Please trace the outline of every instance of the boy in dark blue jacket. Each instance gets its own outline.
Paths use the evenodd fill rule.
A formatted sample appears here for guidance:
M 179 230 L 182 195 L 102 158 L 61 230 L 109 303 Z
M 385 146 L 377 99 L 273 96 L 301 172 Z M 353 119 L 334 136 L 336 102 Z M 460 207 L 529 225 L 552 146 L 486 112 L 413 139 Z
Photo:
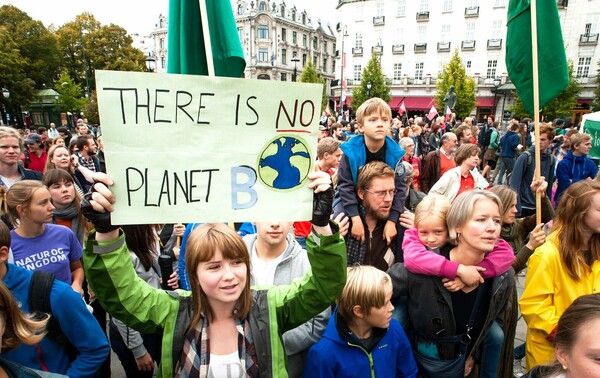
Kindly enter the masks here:
M 332 316 L 321 340 L 310 349 L 304 371 L 304 377 L 383 377 L 416 377 L 418 369 L 413 356 L 410 344 L 401 326 L 392 316 L 393 307 L 391 299 L 393 289 L 389 274 L 370 266 L 355 266 L 348 269 L 347 282 L 337 302 L 338 307 Z
M 554 201 L 557 207 L 560 199 L 565 190 L 572 184 L 579 181 L 587 179 L 594 179 L 598 173 L 598 169 L 595 163 L 587 157 L 592 147 L 591 136 L 584 133 L 576 133 L 570 136 L 571 149 L 558 164 L 556 169 L 557 189 L 554 197 Z

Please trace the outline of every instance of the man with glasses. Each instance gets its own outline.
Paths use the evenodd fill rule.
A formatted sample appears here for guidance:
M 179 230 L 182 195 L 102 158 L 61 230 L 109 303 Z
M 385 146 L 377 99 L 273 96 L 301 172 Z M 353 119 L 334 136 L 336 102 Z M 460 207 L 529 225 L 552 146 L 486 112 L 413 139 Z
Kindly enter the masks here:
M 397 260 L 402 260 L 397 254 L 398 244 L 395 240 L 388 244 L 384 236 L 384 228 L 389 216 L 396 191 L 395 182 L 396 172 L 386 163 L 379 161 L 373 161 L 366 164 L 359 170 L 357 179 L 356 194 L 359 201 L 359 215 L 365 230 L 365 237 L 364 244 L 349 233 L 345 237 L 349 266 L 358 264 L 365 265 L 370 265 L 385 271 Z M 401 226 L 408 228 L 412 227 L 413 215 L 405 210 L 400 216 L 399 222 Z M 404 175 L 404 167 L 400 161 L 398 169 L 403 170 L 397 174 Z

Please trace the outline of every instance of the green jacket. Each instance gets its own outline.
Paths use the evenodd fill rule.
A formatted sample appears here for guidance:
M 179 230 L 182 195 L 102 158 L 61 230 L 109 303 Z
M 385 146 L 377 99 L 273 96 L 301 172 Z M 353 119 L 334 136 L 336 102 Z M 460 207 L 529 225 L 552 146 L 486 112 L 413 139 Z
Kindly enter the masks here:
M 136 275 L 128 253 L 123 234 L 113 241 L 100 243 L 94 240 L 95 234 L 90 234 L 84 253 L 84 265 L 89 285 L 104 308 L 112 315 L 142 333 L 163 332 L 162 351 L 159 376 L 173 377 L 175 366 L 181 355 L 185 335 L 193 313 L 191 292 L 182 290 L 170 292 L 152 288 Z M 261 377 L 287 377 L 286 358 L 282 340 L 283 333 L 309 320 L 334 302 L 342 291 L 346 281 L 346 254 L 344 241 L 337 232 L 337 227 L 332 226 L 335 233 L 331 236 L 314 235 L 307 239 L 307 250 L 311 269 L 303 278 L 296 280 L 290 285 L 253 290 L 254 302 L 249 315 L 249 322 L 257 353 Z

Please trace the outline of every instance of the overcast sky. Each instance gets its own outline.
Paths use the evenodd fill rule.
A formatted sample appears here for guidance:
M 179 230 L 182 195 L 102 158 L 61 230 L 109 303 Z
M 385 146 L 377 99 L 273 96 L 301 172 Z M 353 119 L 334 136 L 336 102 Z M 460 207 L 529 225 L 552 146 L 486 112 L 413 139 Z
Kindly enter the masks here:
M 141 35 L 149 34 L 157 21 L 160 13 L 168 14 L 168 6 L 169 0 L 56 0 L 49 1 L 37 0 L 0 0 L 0 5 L 12 4 L 25 12 L 34 19 L 42 21 L 47 27 L 52 24 L 59 26 L 74 20 L 75 16 L 84 12 L 90 12 L 103 24 L 113 23 L 122 26 L 130 33 L 137 33 Z M 334 29 L 335 12 L 336 0 L 285 0 L 288 6 L 296 4 L 299 9 L 306 9 L 313 20 L 313 24 L 316 24 L 317 19 L 321 18 L 324 24 L 329 21 Z

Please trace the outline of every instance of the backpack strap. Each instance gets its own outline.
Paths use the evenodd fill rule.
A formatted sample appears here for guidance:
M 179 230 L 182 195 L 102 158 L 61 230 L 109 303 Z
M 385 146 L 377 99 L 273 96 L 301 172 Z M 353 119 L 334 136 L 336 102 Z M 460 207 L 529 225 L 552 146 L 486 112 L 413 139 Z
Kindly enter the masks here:
M 65 335 L 58 321 L 53 315 L 51 305 L 51 291 L 55 278 L 53 273 L 43 271 L 35 270 L 32 275 L 28 293 L 28 302 L 30 312 L 34 314 L 38 320 L 45 314 L 51 315 L 47 325 L 47 337 L 64 347 L 67 354 L 72 362 L 77 357 L 78 351 Z

